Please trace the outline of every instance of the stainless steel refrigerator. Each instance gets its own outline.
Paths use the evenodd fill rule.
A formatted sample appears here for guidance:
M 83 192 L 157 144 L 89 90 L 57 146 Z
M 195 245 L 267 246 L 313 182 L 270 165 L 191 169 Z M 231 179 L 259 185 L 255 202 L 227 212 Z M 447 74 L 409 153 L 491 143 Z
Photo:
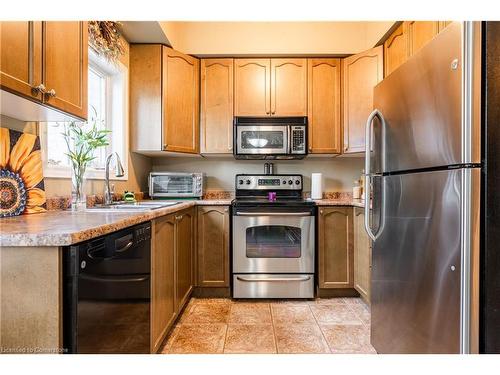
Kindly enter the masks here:
M 379 353 L 466 353 L 476 351 L 478 346 L 478 319 L 479 219 L 481 162 L 480 85 L 480 24 L 454 22 L 374 88 L 374 110 L 366 123 L 365 194 L 369 197 L 372 193 L 372 207 L 366 206 L 365 227 L 373 241 L 372 262 L 371 343 Z

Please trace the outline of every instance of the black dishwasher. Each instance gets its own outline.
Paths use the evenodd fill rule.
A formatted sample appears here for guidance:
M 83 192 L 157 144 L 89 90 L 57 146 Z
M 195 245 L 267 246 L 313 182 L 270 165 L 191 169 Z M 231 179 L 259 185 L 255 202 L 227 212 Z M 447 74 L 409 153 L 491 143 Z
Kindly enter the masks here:
M 63 304 L 63 326 L 64 348 L 70 353 L 150 353 L 150 272 L 151 222 L 131 227 L 82 243 L 64 249 L 63 256 L 64 277 Z

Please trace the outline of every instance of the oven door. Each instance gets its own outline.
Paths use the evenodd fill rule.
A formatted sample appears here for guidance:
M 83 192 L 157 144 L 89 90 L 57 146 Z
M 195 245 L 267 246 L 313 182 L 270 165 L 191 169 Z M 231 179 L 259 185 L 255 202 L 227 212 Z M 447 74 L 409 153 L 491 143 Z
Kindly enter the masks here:
M 245 155 L 269 155 L 278 154 L 283 155 L 289 153 L 288 129 L 288 125 L 274 125 L 270 126 L 256 125 L 257 126 L 249 125 L 240 125 L 235 128 L 237 132 L 236 137 L 237 142 L 236 149 L 236 154 Z
M 233 273 L 314 273 L 314 216 L 309 212 L 237 212 L 233 217 Z

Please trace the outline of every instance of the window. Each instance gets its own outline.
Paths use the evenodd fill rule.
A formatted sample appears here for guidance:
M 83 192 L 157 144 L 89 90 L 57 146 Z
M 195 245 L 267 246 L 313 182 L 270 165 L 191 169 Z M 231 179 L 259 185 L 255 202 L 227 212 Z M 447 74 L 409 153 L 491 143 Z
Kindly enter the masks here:
M 100 179 L 104 178 L 105 159 L 112 152 L 118 152 L 125 170 L 125 175 L 119 179 L 127 179 L 128 131 L 128 72 L 126 67 L 118 62 L 114 64 L 100 57 L 89 48 L 88 89 L 88 123 L 96 121 L 99 128 L 112 130 L 109 136 L 109 146 L 100 148 L 95 151 L 95 158 L 87 170 L 88 178 Z M 67 149 L 62 133 L 64 129 L 64 122 L 47 122 L 40 125 L 44 164 L 44 176 L 49 177 L 59 177 L 66 178 L 71 176 L 70 163 L 66 155 Z

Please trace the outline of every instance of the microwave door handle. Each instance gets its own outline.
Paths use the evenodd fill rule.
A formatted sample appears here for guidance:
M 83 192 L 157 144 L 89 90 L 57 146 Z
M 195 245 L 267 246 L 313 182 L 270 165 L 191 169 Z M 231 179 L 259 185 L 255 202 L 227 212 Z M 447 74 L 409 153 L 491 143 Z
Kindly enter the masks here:
M 291 154 L 293 153 L 291 141 L 291 130 L 290 126 L 286 126 L 288 127 L 285 127 L 286 136 L 287 140 L 287 154 Z

